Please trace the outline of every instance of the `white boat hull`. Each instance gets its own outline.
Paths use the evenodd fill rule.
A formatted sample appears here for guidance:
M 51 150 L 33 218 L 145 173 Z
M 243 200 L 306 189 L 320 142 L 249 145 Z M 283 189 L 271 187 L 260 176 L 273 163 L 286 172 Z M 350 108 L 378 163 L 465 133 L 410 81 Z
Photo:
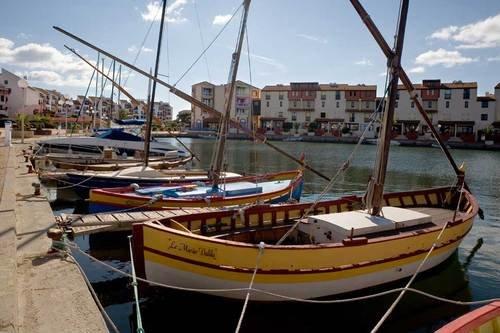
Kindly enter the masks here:
M 412 263 L 400 266 L 396 265 L 390 268 L 373 273 L 346 278 L 321 282 L 280 284 L 260 283 L 254 283 L 254 288 L 290 297 L 302 299 L 319 298 L 353 291 L 375 286 L 405 278 L 414 274 L 421 260 L 416 260 Z M 195 274 L 185 271 L 162 265 L 146 260 L 145 265 L 146 276 L 149 280 L 175 286 L 198 289 L 225 289 L 248 288 L 250 281 L 246 282 L 229 281 Z M 430 269 L 438 265 L 451 256 L 458 246 L 458 241 L 438 254 L 430 257 L 424 265 L 422 271 Z M 207 292 L 202 293 L 236 299 L 245 299 L 246 291 L 216 292 Z M 252 292 L 251 299 L 258 301 L 287 301 L 285 299 L 259 292 Z

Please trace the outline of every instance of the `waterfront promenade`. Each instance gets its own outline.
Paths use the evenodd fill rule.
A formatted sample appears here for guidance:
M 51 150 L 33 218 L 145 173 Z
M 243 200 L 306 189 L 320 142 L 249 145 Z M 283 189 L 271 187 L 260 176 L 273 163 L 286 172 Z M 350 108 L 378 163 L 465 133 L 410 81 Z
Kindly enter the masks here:
M 36 173 L 28 173 L 22 154 L 27 145 L 15 144 L 11 147 L 0 147 L 0 318 L 0 332 L 108 332 L 105 323 L 77 267 L 68 259 L 64 259 L 57 255 L 47 253 L 51 243 L 45 232 L 54 224 L 54 216 L 48 201 L 44 195 L 34 195 L 32 183 L 39 183 Z

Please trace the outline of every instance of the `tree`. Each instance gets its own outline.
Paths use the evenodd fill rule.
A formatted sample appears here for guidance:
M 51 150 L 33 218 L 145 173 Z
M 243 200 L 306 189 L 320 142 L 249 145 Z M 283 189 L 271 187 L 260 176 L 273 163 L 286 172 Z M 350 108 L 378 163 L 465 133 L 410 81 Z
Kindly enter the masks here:
M 191 122 L 191 113 L 184 112 L 182 113 L 178 113 L 177 116 L 176 121 L 184 126 L 190 126 Z

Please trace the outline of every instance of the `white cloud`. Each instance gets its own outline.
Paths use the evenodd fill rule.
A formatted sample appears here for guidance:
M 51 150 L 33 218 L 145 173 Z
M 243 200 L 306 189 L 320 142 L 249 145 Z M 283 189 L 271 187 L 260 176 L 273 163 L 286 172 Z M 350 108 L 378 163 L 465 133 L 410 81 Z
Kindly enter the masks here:
M 230 14 L 226 14 L 228 15 L 216 15 L 213 20 L 212 24 L 215 25 L 223 25 L 227 23 L 231 18 L 233 16 Z
M 70 54 L 61 52 L 49 44 L 29 43 L 16 47 L 13 41 L 4 38 L 0 38 L 0 64 L 15 66 L 26 69 L 23 75 L 27 75 L 29 79 L 37 82 L 60 86 L 85 86 L 88 82 L 92 73 L 92 69 L 84 62 Z
M 136 45 L 131 45 L 128 49 L 127 48 L 128 52 L 132 53 L 136 53 L 138 50 L 137 46 Z M 150 48 L 144 47 L 143 45 L 142 50 L 142 52 L 151 52 L 154 51 Z
M 373 64 L 370 60 L 363 58 L 364 59 L 354 62 L 354 64 L 362 66 L 372 66 Z
M 188 0 L 175 0 L 174 2 L 167 6 L 165 14 L 165 20 L 170 23 L 180 23 L 188 20 L 182 16 L 182 12 L 187 1 Z M 154 1 L 147 4 L 145 12 L 141 12 L 142 18 L 146 21 L 160 21 L 161 17 L 162 6 L 160 1 Z
M 455 26 L 451 26 L 443 28 L 431 34 L 430 38 L 450 40 L 460 43 L 456 48 L 463 49 L 470 49 L 485 48 L 500 47 L 500 14 L 489 17 L 480 21 L 459 27 Z
M 438 30 L 433 33 L 432 34 L 429 38 L 442 39 L 446 40 L 451 38 L 453 35 L 458 29 L 458 27 L 456 26 L 449 26 Z
M 496 61 L 500 61 L 500 56 L 495 56 L 497 57 L 491 57 L 487 58 L 488 63 L 489 62 Z
M 417 56 L 415 62 L 418 65 L 429 66 L 442 65 L 448 68 L 458 65 L 464 64 L 477 61 L 477 58 L 472 58 L 463 56 L 459 51 L 450 51 L 440 48 L 434 51 L 431 50 L 423 53 Z
M 328 40 L 324 38 L 317 36 L 305 34 L 298 34 L 295 36 L 302 38 L 312 41 L 324 44 L 327 44 L 328 42 Z
M 409 73 L 423 73 L 425 72 L 425 68 L 422 66 L 418 66 L 414 67 L 408 70 Z

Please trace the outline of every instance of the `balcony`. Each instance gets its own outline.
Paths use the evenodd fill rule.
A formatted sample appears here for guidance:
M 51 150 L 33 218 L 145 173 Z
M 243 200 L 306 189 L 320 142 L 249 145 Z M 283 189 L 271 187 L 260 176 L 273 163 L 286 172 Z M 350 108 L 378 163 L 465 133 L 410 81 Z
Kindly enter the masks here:
M 345 112 L 357 112 L 366 113 L 370 113 L 374 112 L 374 109 L 356 108 L 347 108 L 346 107 Z

